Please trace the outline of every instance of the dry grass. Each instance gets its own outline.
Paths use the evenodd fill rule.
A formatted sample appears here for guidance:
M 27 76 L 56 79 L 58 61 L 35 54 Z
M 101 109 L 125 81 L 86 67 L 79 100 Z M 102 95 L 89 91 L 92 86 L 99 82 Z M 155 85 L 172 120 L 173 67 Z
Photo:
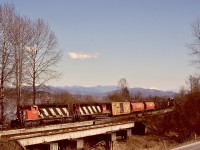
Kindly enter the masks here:
M 192 143 L 199 140 L 200 139 L 188 141 L 183 143 L 178 143 L 171 139 L 167 139 L 162 137 L 153 135 L 147 135 L 149 134 L 141 136 L 141 135 L 131 135 L 127 141 L 122 141 L 121 138 L 118 138 L 113 144 L 113 150 L 165 150 L 169 150 L 175 147 L 187 144 Z M 0 143 L 0 150 L 21 150 L 21 149 L 17 143 L 11 142 L 7 142 L 9 143 Z M 87 147 L 86 149 L 91 150 L 105 150 L 105 142 L 101 141 L 103 142 L 99 142 L 99 144 L 95 146 L 97 147 L 91 148 Z
M 160 137 L 151 135 L 140 136 L 138 135 L 134 135 L 128 138 L 130 139 L 126 142 L 118 140 L 114 142 L 114 146 L 113 150 L 158 150 L 169 149 L 177 144 L 177 143 L 173 142 L 175 141 L 169 140 L 164 140 Z

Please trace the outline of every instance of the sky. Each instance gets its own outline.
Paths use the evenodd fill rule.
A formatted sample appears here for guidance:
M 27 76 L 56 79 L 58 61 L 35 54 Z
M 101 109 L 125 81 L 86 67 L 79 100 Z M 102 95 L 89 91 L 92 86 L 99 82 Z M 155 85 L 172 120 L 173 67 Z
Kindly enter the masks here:
M 200 15 L 200 0 L 58 0 L 54 1 L 46 0 L 0 0 L 0 4 L 9 3 L 13 3 L 17 12 L 34 20 L 40 18 L 44 20 L 48 23 L 51 29 L 55 33 L 58 40 L 59 47 L 63 52 L 63 56 L 62 61 L 58 64 L 56 68 L 62 75 L 59 79 L 51 81 L 47 85 L 60 86 L 73 86 L 73 85 L 90 87 L 100 85 L 104 86 L 113 85 L 118 85 L 118 81 L 122 78 L 125 78 L 129 87 L 134 87 L 153 88 L 163 90 L 177 90 L 186 85 L 186 81 L 189 75 L 194 74 L 198 72 L 195 67 L 190 64 L 192 57 L 189 55 L 190 51 L 187 47 L 188 44 L 194 41 L 192 33 L 192 24 Z

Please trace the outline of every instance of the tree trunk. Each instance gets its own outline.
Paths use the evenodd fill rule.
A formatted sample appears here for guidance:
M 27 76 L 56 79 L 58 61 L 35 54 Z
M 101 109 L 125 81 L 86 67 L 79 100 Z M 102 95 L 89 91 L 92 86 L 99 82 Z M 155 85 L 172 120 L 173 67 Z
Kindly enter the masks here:
M 33 85 L 33 105 L 37 104 L 36 103 L 36 88 L 34 84 Z
M 3 124 L 4 122 L 4 85 L 3 87 L 4 82 L 2 78 L 3 78 L 3 73 L 1 77 L 1 83 L 0 92 L 0 96 L 1 110 L 1 120 Z
M 34 70 L 33 77 L 33 105 L 37 104 L 36 103 L 36 76 L 35 78 L 36 74 Z M 34 67 L 35 69 L 35 64 Z

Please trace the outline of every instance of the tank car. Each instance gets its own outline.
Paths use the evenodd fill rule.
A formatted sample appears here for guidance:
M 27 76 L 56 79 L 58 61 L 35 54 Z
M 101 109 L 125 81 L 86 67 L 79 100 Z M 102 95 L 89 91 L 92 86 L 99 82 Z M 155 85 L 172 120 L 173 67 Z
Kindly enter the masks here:
M 144 102 L 145 108 L 146 111 L 155 110 L 155 103 L 151 101 L 152 102 L 148 101 L 150 102 Z
M 145 108 L 145 106 L 143 102 L 131 102 L 131 113 L 143 112 Z

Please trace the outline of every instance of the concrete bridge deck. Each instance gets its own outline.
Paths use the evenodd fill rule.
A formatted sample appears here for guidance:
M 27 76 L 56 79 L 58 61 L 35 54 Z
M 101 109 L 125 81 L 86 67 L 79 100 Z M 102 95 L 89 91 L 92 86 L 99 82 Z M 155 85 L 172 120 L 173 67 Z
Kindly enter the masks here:
M 97 135 L 109 135 L 109 141 L 111 142 L 115 140 L 116 140 L 116 132 L 124 130 L 127 136 L 131 136 L 131 130 L 134 126 L 134 122 L 132 121 L 128 121 L 130 122 L 113 123 L 90 125 L 79 127 L 71 128 L 67 128 L 52 130 L 45 131 L 29 132 L 23 133 L 6 135 L 2 136 L 2 139 L 4 139 L 8 141 L 16 141 L 21 145 L 22 149 L 26 149 L 27 146 L 41 144 L 49 144 L 50 148 L 50 150 L 59 150 L 58 141 L 63 140 L 69 140 L 74 141 L 74 139 L 77 143 L 77 149 L 81 148 L 81 150 L 84 146 L 84 138 L 87 137 Z

